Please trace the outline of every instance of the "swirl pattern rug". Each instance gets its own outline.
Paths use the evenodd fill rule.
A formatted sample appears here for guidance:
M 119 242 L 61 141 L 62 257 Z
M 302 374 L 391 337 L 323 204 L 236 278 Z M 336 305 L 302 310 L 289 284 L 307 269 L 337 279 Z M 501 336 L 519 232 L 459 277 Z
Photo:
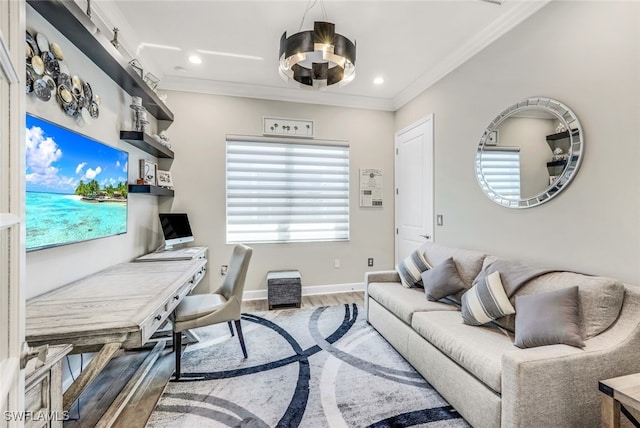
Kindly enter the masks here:
M 197 329 L 201 341 L 188 346 L 182 357 L 182 380 L 170 382 L 149 420 L 147 427 L 390 427 L 465 427 L 469 426 L 451 406 L 366 322 L 362 308 L 355 304 L 338 306 L 279 310 L 242 314 L 242 323 L 248 358 L 244 360 L 237 337 L 231 337 L 226 323 Z

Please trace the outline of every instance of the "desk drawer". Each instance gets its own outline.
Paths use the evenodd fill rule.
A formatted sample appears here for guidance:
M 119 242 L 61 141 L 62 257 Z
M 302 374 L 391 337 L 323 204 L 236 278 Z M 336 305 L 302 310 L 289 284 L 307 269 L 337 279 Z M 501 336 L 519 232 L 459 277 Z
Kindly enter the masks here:
M 163 307 L 154 312 L 152 316 L 145 321 L 141 327 L 142 335 L 142 339 L 141 344 L 145 343 L 150 339 L 154 332 L 160 328 L 167 318 L 170 312 L 166 311 Z

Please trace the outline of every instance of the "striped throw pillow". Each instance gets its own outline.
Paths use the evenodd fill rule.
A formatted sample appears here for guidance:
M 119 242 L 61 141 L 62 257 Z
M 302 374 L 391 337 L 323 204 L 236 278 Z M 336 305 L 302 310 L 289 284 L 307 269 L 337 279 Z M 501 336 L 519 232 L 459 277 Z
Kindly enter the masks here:
M 509 314 L 514 314 L 515 310 L 508 298 L 500 278 L 499 272 L 497 271 L 489 275 L 483 280 L 477 282 L 473 287 L 463 294 L 461 301 L 461 307 L 463 322 L 469 325 L 482 325 Z
M 431 268 L 431 267 L 425 259 L 422 251 L 418 249 L 396 266 L 396 269 L 400 276 L 402 285 L 406 288 L 411 288 L 417 286 L 421 286 L 422 282 L 421 274 L 425 271 Z

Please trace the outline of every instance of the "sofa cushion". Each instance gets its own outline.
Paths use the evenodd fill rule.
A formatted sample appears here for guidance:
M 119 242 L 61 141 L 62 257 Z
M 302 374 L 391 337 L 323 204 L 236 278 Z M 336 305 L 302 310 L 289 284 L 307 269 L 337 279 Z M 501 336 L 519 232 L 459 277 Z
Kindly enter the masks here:
M 516 301 L 516 318 L 515 345 L 521 348 L 528 348 L 548 345 L 563 344 L 579 347 L 585 347 L 580 334 L 578 300 L 578 287 L 574 286 L 540 294 L 517 296 Z
M 425 259 L 422 249 L 417 249 L 411 254 L 399 263 L 395 268 L 400 275 L 401 283 L 404 287 L 409 288 L 422 285 L 422 281 L 421 274 L 425 271 L 431 268 Z
M 509 314 L 514 314 L 515 310 L 508 298 L 500 278 L 500 273 L 497 271 L 488 275 L 478 282 L 462 296 L 462 316 L 464 324 L 473 325 L 481 325 Z
M 471 287 L 474 280 L 480 271 L 486 254 L 475 251 L 457 248 L 452 248 L 428 242 L 420 246 L 424 252 L 426 260 L 432 267 L 442 263 L 451 257 L 455 264 L 459 275 L 465 285 L 465 289 L 456 294 L 451 299 L 460 304 L 460 299 L 465 290 Z
M 444 262 L 422 273 L 422 282 L 425 292 L 426 298 L 431 301 L 437 301 L 445 297 L 465 289 L 465 285 L 458 274 L 456 266 L 451 257 Z
M 399 283 L 370 283 L 367 290 L 368 296 L 376 301 L 396 316 L 410 326 L 413 314 L 420 311 L 456 311 L 459 309 L 455 306 L 439 302 L 434 302 L 426 300 L 424 293 L 421 289 L 413 288 L 405 288 Z
M 446 355 L 497 393 L 501 392 L 502 355 L 516 349 L 512 342 L 512 338 L 497 328 L 471 326 L 463 324 L 460 312 L 442 311 L 436 312 L 419 312 L 414 314 L 411 325 L 414 330 Z
M 522 286 L 510 300 L 513 305 L 517 296 L 533 295 L 563 288 L 578 286 L 578 303 L 579 309 L 581 335 L 584 341 L 599 334 L 605 330 L 617 319 L 621 309 L 624 297 L 624 286 L 620 281 L 611 278 L 591 276 L 572 272 L 551 272 L 534 279 Z M 498 325 L 515 332 L 515 315 L 510 315 L 497 320 Z

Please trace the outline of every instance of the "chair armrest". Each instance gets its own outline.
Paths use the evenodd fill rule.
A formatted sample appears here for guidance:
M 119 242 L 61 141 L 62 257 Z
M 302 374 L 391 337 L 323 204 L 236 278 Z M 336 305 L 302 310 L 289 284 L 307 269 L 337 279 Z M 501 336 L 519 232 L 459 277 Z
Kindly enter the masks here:
M 616 322 L 604 332 L 586 341 L 583 349 L 562 345 L 556 345 L 525 349 L 516 349 L 503 355 L 502 362 L 502 427 L 549 426 L 598 426 L 600 418 L 600 394 L 597 387 L 599 381 L 640 371 L 640 316 L 640 300 L 637 295 L 633 296 L 627 295 L 621 312 Z

